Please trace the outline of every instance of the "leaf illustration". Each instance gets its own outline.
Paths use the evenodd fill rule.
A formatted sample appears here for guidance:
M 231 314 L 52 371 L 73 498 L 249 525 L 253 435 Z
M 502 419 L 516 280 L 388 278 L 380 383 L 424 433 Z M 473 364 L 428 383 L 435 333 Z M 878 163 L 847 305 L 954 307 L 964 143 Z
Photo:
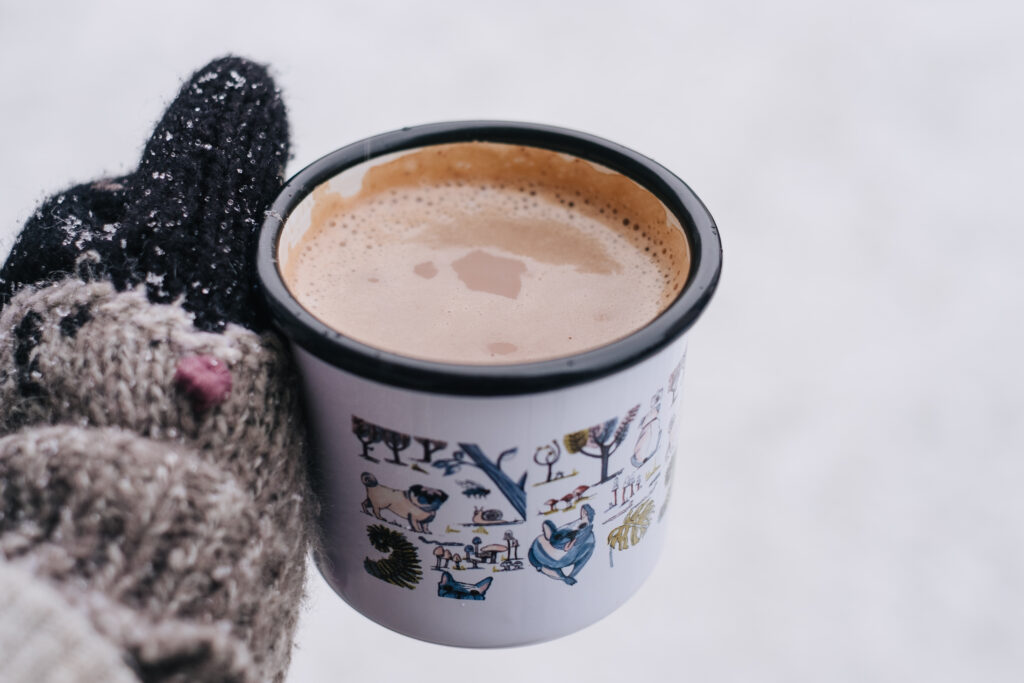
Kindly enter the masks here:
M 636 417 L 640 408 L 640 404 L 638 404 L 632 408 L 623 419 L 614 436 L 612 443 L 617 445 L 623 441 L 628 431 L 629 426 Z
M 650 525 L 654 510 L 654 504 L 652 500 L 647 500 L 630 511 L 626 516 L 623 524 L 613 529 L 609 534 L 607 539 L 609 546 L 620 551 L 625 550 L 638 544 L 644 536 Z
M 589 440 L 589 431 L 585 429 L 579 431 L 566 434 L 564 438 L 564 442 L 567 452 L 574 454 L 580 452 L 587 444 Z

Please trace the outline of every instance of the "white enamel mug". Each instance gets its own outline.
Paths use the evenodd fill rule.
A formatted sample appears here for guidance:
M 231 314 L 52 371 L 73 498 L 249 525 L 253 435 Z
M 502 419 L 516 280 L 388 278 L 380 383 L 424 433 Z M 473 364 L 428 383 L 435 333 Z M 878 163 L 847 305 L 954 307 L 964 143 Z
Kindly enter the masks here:
M 653 570 L 666 534 L 664 514 L 670 499 L 680 417 L 680 388 L 686 352 L 686 334 L 712 297 L 721 269 L 721 244 L 712 217 L 688 186 L 660 165 L 626 148 L 587 134 L 536 124 L 474 121 L 425 125 L 384 134 L 337 150 L 301 171 L 287 183 L 263 225 L 258 247 L 259 280 L 273 320 L 289 340 L 304 386 L 307 416 L 315 443 L 312 466 L 320 507 L 320 548 L 314 559 L 325 579 L 344 600 L 374 622 L 415 638 L 453 646 L 498 647 L 541 642 L 574 632 L 608 615 L 631 596 Z M 376 160 L 428 146 L 460 142 L 490 142 L 541 148 L 576 157 L 633 180 L 665 205 L 667 220 L 685 233 L 690 269 L 681 293 L 659 316 L 637 332 L 599 348 L 563 358 L 515 365 L 457 365 L 409 358 L 367 346 L 332 330 L 296 302 L 281 277 L 283 262 L 309 225 L 309 197 L 323 184 L 355 177 Z

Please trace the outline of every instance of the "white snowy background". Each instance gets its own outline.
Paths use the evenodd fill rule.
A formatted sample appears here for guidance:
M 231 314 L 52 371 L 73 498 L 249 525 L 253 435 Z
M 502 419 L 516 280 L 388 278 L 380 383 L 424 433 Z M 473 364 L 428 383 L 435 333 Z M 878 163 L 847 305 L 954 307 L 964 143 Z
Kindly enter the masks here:
M 1024 681 L 1024 207 L 1024 5 L 1012 1 L 706 2 L 277 2 L 0 2 L 0 257 L 38 200 L 68 184 L 132 168 L 154 123 L 185 77 L 212 57 L 231 52 L 271 63 L 290 110 L 294 156 L 289 172 L 350 141 L 405 125 L 452 119 L 505 118 L 572 126 L 630 146 L 662 162 L 690 183 L 718 219 L 725 246 L 725 269 L 717 297 L 693 331 L 683 397 L 687 406 L 667 550 L 652 578 L 626 607 L 589 629 L 552 643 L 506 651 L 463 651 L 420 643 L 388 632 L 354 613 L 313 573 L 288 681 L 781 681 Z

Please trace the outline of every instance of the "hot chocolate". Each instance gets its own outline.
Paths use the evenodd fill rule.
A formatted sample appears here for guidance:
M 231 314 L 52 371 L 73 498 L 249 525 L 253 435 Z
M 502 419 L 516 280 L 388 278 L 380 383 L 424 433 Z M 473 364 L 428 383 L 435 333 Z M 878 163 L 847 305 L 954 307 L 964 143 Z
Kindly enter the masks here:
M 391 156 L 345 172 L 318 187 L 291 216 L 279 253 L 284 281 L 299 303 L 328 326 L 357 341 L 400 355 L 446 363 L 512 364 L 564 357 L 608 344 L 645 326 L 673 301 L 684 285 L 690 264 L 687 241 L 676 219 L 656 197 L 630 179 L 582 159 L 538 148 L 492 143 L 459 143 L 425 147 Z

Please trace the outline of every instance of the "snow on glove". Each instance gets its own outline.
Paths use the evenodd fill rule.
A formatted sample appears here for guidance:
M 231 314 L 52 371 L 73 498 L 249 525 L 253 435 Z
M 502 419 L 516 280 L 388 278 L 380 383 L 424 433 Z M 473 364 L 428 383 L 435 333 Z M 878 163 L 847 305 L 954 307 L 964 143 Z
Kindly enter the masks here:
M 53 610 L 81 613 L 107 648 L 111 643 L 133 674 L 142 680 L 266 681 L 284 679 L 303 588 L 311 502 L 305 477 L 305 441 L 293 372 L 280 340 L 265 328 L 254 287 L 253 242 L 264 211 L 280 188 L 289 145 L 284 104 L 264 68 L 241 59 L 224 57 L 195 72 L 159 122 L 135 173 L 76 186 L 45 201 L 26 224 L 0 274 L 0 568 L 43 582 Z M 42 629 L 6 641 L 0 613 L 0 658 L 32 660 L 32 647 L 53 634 Z M 46 679 L 35 660 L 36 681 L 57 680 L 59 672 Z

